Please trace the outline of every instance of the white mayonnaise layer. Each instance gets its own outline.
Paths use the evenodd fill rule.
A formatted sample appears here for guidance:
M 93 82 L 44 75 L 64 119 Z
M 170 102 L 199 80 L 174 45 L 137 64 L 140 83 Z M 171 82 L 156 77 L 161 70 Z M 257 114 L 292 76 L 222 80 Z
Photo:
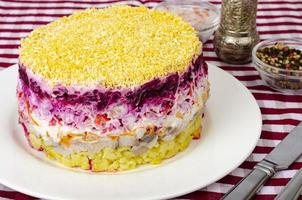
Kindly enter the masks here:
M 47 145 L 52 145 L 58 151 L 64 154 L 68 154 L 74 151 L 84 151 L 95 152 L 104 147 L 110 147 L 115 148 L 118 146 L 129 146 L 133 148 L 135 152 L 140 152 L 144 149 L 150 148 L 157 143 L 158 139 L 165 140 L 171 140 L 183 130 L 185 129 L 188 124 L 197 114 L 201 114 L 208 94 L 209 85 L 206 77 L 199 80 L 196 87 L 193 87 L 191 95 L 188 95 L 190 89 L 179 89 L 176 93 L 174 104 L 169 113 L 163 114 L 160 110 L 162 105 L 144 105 L 139 112 L 129 112 L 127 105 L 117 104 L 119 105 L 111 105 L 106 112 L 111 119 L 109 123 L 105 122 L 98 128 L 93 120 L 88 120 L 84 125 L 76 127 L 77 126 L 65 125 L 60 123 L 50 124 L 50 120 L 49 115 L 42 114 L 38 109 L 30 111 L 27 109 L 25 103 L 19 103 L 20 120 L 26 125 L 29 132 L 34 133 L 37 137 L 41 137 Z M 70 134 L 79 136 L 73 138 L 68 146 L 61 145 L 62 138 Z M 98 139 L 94 141 L 89 141 L 82 139 L 85 133 L 91 134 Z M 151 128 L 156 126 L 156 134 L 151 137 L 145 133 Z M 111 126 L 115 127 L 109 131 L 101 131 Z M 121 125 L 117 119 L 122 117 L 123 125 Z

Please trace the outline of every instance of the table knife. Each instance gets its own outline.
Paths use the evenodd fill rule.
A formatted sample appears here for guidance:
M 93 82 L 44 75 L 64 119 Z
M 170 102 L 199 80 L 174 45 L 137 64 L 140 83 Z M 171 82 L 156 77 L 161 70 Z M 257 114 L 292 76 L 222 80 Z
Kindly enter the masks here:
M 262 161 L 257 164 L 250 173 L 235 186 L 225 195 L 221 199 L 228 200 L 247 200 L 252 198 L 258 190 L 262 187 L 265 182 L 277 172 L 288 168 L 302 153 L 302 122 L 300 122 L 297 127 L 296 127 L 275 147 Z
M 300 169 L 295 175 L 284 188 L 277 196 L 275 199 L 276 200 L 296 200 L 299 198 L 302 191 L 302 169 Z

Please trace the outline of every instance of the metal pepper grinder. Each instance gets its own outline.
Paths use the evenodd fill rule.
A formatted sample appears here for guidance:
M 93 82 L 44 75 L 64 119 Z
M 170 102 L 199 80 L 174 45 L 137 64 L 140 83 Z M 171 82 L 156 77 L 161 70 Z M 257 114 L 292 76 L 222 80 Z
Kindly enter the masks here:
M 259 36 L 256 30 L 256 20 L 257 4 L 257 0 L 222 0 L 222 4 L 221 19 L 220 25 L 214 36 L 214 47 L 215 51 L 219 58 L 228 63 L 237 64 L 242 64 L 250 62 L 252 57 L 251 53 L 253 48 L 259 41 Z

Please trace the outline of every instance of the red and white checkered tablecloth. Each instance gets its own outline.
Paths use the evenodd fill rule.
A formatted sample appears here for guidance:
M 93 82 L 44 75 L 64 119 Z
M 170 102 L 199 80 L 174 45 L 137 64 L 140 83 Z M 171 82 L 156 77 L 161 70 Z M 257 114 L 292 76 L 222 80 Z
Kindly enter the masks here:
M 263 121 L 262 134 L 257 146 L 247 160 L 231 173 L 222 179 L 200 190 L 184 196 L 180 199 L 207 199 L 214 200 L 218 199 L 246 175 L 256 163 L 264 158 L 288 133 L 293 128 L 302 120 L 302 95 L 297 95 L 283 94 L 272 90 L 264 85 L 252 64 L 235 66 L 221 62 L 214 53 L 212 39 L 204 45 L 204 55 L 206 60 L 218 66 L 232 74 L 246 86 L 252 93 L 256 99 L 261 109 Z M 0 0 L 0 69 L 8 67 L 18 62 L 18 47 L 21 37 L 25 37 L 31 30 L 37 27 L 48 23 L 60 17 L 71 14 L 73 11 L 90 7 L 104 7 L 116 3 L 136 5 L 144 5 L 150 7 L 156 6 L 159 0 L 134 0 L 130 1 L 108 0 L 10 0 Z M 297 37 L 302 38 L 302 0 L 258 0 L 257 26 L 261 39 L 277 38 L 279 37 L 288 38 Z M 293 176 L 298 169 L 302 167 L 302 157 L 288 169 L 278 173 L 270 180 L 265 185 L 258 194 L 255 199 L 261 199 L 266 200 L 273 199 L 276 195 Z M 0 184 L 0 199 L 35 199 L 33 198 L 12 190 Z M 220 0 L 210 1 L 220 7 Z

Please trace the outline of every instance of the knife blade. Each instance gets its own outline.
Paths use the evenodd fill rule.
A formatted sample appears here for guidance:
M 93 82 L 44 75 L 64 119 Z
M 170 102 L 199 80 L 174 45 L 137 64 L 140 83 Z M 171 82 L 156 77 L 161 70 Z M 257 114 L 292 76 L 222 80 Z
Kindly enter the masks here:
M 294 128 L 274 149 L 260 162 L 256 165 L 250 173 L 235 186 L 226 194 L 221 199 L 228 200 L 247 200 L 252 198 L 258 190 L 262 187 L 264 183 L 278 171 L 286 169 L 298 158 L 302 155 L 302 122 L 300 122 L 297 127 Z
M 284 140 L 279 143 L 272 151 L 272 152 L 267 155 L 264 159 L 265 160 L 276 164 L 277 170 L 287 169 L 302 153 L 302 122 L 300 122 L 297 127 L 294 128 L 284 139 Z

